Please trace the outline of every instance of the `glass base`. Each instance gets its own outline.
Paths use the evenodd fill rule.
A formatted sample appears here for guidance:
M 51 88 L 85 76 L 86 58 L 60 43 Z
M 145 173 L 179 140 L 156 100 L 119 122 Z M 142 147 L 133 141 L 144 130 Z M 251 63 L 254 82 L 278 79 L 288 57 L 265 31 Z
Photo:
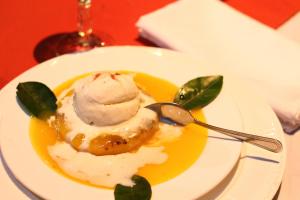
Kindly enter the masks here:
M 92 49 L 96 47 L 101 47 L 105 46 L 105 42 L 100 39 L 100 38 L 93 34 L 83 37 L 82 37 L 76 32 L 68 34 L 61 38 L 60 42 L 58 44 L 56 53 L 57 55 L 61 55 L 69 53 L 79 52 L 86 51 Z
M 42 62 L 57 56 L 69 53 L 73 53 L 86 51 L 92 49 L 96 47 L 100 47 L 112 45 L 113 41 L 109 35 L 104 33 L 100 33 L 92 34 L 87 37 L 82 37 L 76 32 L 69 33 L 61 33 L 49 36 L 38 43 L 34 50 L 34 56 L 37 62 Z

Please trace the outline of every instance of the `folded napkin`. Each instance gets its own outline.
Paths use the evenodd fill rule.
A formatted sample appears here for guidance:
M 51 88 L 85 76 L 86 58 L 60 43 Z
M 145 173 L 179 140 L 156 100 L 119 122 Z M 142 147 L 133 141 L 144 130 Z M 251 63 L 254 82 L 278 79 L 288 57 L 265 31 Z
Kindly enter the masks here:
M 296 43 L 286 38 L 272 29 L 248 17 L 219 1 L 215 0 L 180 0 L 154 12 L 141 17 L 137 23 L 141 36 L 152 41 L 160 46 L 192 54 L 192 55 L 204 57 L 212 60 L 218 65 L 248 81 L 257 88 L 258 92 L 265 96 L 283 124 L 286 132 L 292 132 L 300 126 L 300 46 Z

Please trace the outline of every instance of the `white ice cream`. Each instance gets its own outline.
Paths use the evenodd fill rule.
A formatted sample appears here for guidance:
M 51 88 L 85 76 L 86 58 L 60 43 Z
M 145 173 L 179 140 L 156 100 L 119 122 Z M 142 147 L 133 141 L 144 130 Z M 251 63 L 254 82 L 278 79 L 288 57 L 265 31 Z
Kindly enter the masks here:
M 133 80 L 131 76 L 124 74 L 114 74 L 106 72 L 100 73 L 88 77 L 80 81 L 75 85 L 74 92 L 74 107 L 76 112 L 80 119 L 84 121 L 85 123 L 97 126 L 104 126 L 117 124 L 125 121 L 129 119 L 135 115 L 139 109 L 140 103 L 139 91 Z

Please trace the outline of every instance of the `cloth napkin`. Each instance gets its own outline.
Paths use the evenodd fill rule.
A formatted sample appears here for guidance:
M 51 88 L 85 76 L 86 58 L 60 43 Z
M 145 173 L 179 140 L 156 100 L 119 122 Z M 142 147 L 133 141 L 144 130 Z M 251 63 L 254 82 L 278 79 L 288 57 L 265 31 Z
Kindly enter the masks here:
M 256 89 L 259 92 L 266 97 L 269 103 L 281 121 L 286 132 L 291 133 L 300 127 L 300 46 L 296 43 L 288 39 L 274 30 L 235 10 L 224 3 L 216 0 L 180 0 L 154 12 L 141 17 L 136 24 L 140 31 L 141 36 L 155 43 L 160 46 L 202 57 L 213 60 L 218 65 L 250 82 Z

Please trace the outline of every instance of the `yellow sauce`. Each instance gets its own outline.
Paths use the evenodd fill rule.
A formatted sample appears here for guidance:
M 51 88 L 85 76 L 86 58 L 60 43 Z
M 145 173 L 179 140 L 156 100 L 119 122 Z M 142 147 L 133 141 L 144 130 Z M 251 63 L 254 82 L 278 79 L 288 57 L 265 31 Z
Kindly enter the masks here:
M 164 150 L 168 155 L 167 161 L 162 164 L 156 165 L 149 164 L 139 169 L 138 174 L 144 177 L 153 185 L 161 183 L 171 179 L 177 176 L 189 168 L 199 157 L 205 146 L 207 139 L 207 130 L 194 124 L 190 124 L 183 129 L 183 132 L 180 137 L 173 141 L 163 143 L 165 150 Z M 53 161 L 48 152 L 48 146 L 52 145 L 59 141 L 59 137 L 53 128 L 51 128 L 46 122 L 32 117 L 30 124 L 30 136 L 32 144 L 34 148 L 40 157 L 46 164 L 59 173 L 75 181 L 92 186 L 96 186 L 84 181 L 82 181 L 75 178 L 71 177 L 62 171 L 57 164 Z M 157 101 L 172 101 L 178 89 L 176 86 L 164 80 L 140 73 L 137 73 L 134 78 L 137 85 L 146 93 L 151 96 Z M 67 81 L 55 89 L 54 92 L 57 96 L 64 90 L 71 86 L 75 81 L 87 75 L 86 74 Z M 197 118 L 204 121 L 204 117 L 200 109 L 192 112 Z

